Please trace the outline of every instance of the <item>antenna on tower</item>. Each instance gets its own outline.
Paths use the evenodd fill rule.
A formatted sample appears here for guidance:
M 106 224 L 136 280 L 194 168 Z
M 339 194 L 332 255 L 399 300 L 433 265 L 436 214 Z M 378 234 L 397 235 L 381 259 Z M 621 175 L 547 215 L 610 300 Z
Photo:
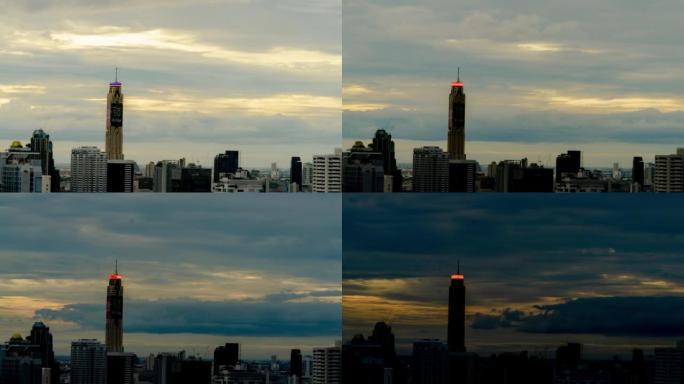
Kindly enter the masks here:
M 457 274 L 460 274 L 460 259 L 458 259 L 457 262 Z
M 118 259 L 119 258 L 115 259 L 115 274 L 118 274 Z
M 457 67 L 457 81 L 460 82 L 460 67 Z
M 115 67 L 115 82 L 118 82 L 118 67 Z

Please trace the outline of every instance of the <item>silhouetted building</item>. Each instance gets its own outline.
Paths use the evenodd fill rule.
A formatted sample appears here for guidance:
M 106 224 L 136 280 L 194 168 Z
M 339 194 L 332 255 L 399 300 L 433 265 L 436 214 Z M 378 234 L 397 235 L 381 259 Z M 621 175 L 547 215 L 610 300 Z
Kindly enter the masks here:
M 679 384 L 684 382 L 684 349 L 680 347 L 671 347 L 667 348 L 655 348 L 654 379 L 654 384 Z
M 633 157 L 632 174 L 632 184 L 636 186 L 637 192 L 643 191 L 644 183 L 644 163 L 642 157 Z
M 449 160 L 466 160 L 464 147 L 465 143 L 464 125 L 465 121 L 465 108 L 466 96 L 464 92 L 463 84 L 460 80 L 460 72 L 457 81 L 452 83 L 451 90 L 449 97 L 449 113 L 448 136 L 448 144 L 447 151 Z
M 402 177 L 401 172 L 397 167 L 395 155 L 395 146 L 391 135 L 383 129 L 379 129 L 375 133 L 372 143 L 369 146 L 374 152 L 378 152 L 382 154 L 384 174 L 385 176 L 385 192 L 401 192 L 402 188 Z
M 135 168 L 135 162 L 130 160 L 107 160 L 107 192 L 134 192 L 133 188 L 134 184 Z
M 300 349 L 292 349 L 290 356 L 290 375 L 300 378 L 302 377 L 302 357 Z
M 213 182 L 218 182 L 222 175 L 228 174 L 232 174 L 236 173 L 239 167 L 239 152 L 231 150 L 226 150 L 224 154 L 219 154 L 215 156 L 214 161 L 213 178 Z
M 443 152 L 441 148 L 432 146 L 413 149 L 413 192 L 449 192 L 449 159 L 447 153 Z
M 4 383 L 39 384 L 44 383 L 44 379 L 48 380 L 51 376 L 49 369 L 44 373 L 43 360 L 40 346 L 22 338 L 20 334 L 15 334 L 10 339 L 8 343 L 4 345 L 0 345 L 0 379 Z
M 448 348 L 449 352 L 466 352 L 465 341 L 465 294 L 464 275 L 460 273 L 460 266 L 456 274 L 451 275 L 451 281 L 449 291 L 448 322 Z
M 214 374 L 218 373 L 220 367 L 232 367 L 236 366 L 239 362 L 239 343 L 227 343 L 223 346 L 220 346 L 214 349 L 213 370 Z
M 449 182 L 449 192 L 475 192 L 475 185 L 477 169 L 477 162 L 473 160 L 449 160 L 449 174 L 448 178 Z
M 560 181 L 564 174 L 575 174 L 580 171 L 581 165 L 581 151 L 573 150 L 569 150 L 566 154 L 562 154 L 558 155 L 556 159 L 555 178 L 556 182 Z
M 412 357 L 413 369 L 413 384 L 446 384 L 448 375 L 448 348 L 441 340 L 420 340 L 413 343 Z
M 70 384 L 105 384 L 106 380 L 107 357 L 106 346 L 93 339 L 82 339 L 71 342 L 70 377 Z
M 53 145 L 48 134 L 45 133 L 42 129 L 34 130 L 30 142 L 31 151 L 40 153 L 41 166 L 43 175 L 49 176 L 50 180 L 51 192 L 60 192 L 60 173 L 55 167 L 53 155 Z
M 123 292 L 122 277 L 118 272 L 118 265 L 114 273 L 109 275 L 109 283 L 107 289 L 106 322 L 106 344 L 107 352 L 123 352 Z
M 342 158 L 343 192 L 383 192 L 385 189 L 384 181 L 385 179 L 383 153 L 374 151 L 372 148 L 367 148 L 359 140 L 349 151 L 342 154 Z
M 53 348 L 53 344 L 52 335 L 49 328 L 44 323 L 39 321 L 34 323 L 31 330 L 29 338 L 30 343 L 39 346 L 41 358 L 43 368 L 48 368 L 50 372 L 51 383 L 59 383 L 60 371 L 59 363 L 55 359 Z
M 181 170 L 181 185 L 180 192 L 212 192 L 212 170 L 207 168 L 202 168 L 191 163 L 188 167 Z
M 134 353 L 116 352 L 107 352 L 107 364 L 106 375 L 107 377 L 106 384 L 135 384 L 135 375 L 134 377 L 135 370 L 136 356 Z
M 302 162 L 300 157 L 294 156 L 291 158 L 290 175 L 290 180 L 291 190 L 297 192 L 302 190 L 303 182 L 303 173 Z
M 507 160 L 498 163 L 496 170 L 496 192 L 554 192 L 553 170 L 549 168 L 545 168 L 534 163 L 528 166 L 526 158 L 519 161 Z

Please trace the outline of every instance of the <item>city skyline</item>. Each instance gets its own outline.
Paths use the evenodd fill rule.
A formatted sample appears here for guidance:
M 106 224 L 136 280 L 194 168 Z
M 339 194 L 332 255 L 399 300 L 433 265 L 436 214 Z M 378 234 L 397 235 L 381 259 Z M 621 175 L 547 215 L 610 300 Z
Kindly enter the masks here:
M 25 141 L 36 128 L 49 133 L 55 144 L 55 159 L 58 164 L 67 163 L 70 149 L 83 145 L 97 146 L 104 150 L 107 83 L 115 81 L 115 66 L 126 96 L 123 128 L 125 157 L 143 164 L 151 160 L 183 158 L 209 166 L 214 155 L 229 146 L 245 152 L 244 163 L 247 167 L 266 166 L 273 161 L 286 165 L 293 154 L 308 158 L 317 153 L 326 153 L 340 143 L 341 68 L 340 23 L 340 4 L 328 1 L 306 6 L 293 0 L 265 8 L 261 2 L 203 1 L 194 3 L 172 2 L 136 4 L 129 2 L 94 4 L 79 1 L 62 4 L 43 2 L 1 4 L 3 37 L 0 41 L 3 75 L 0 79 L 0 113 L 3 118 L 0 147 L 7 148 L 13 140 Z
M 654 346 L 670 346 L 684 335 L 677 307 L 684 300 L 681 275 L 676 272 L 681 264 L 678 256 L 682 243 L 676 220 L 668 213 L 681 205 L 677 199 L 644 198 L 634 205 L 635 199 L 575 196 L 571 199 L 540 195 L 510 198 L 495 196 L 485 198 L 435 194 L 429 200 L 411 195 L 373 197 L 344 196 L 344 267 L 343 282 L 344 339 L 348 340 L 355 334 L 368 332 L 376 321 L 384 321 L 394 329 L 399 353 L 407 353 L 413 341 L 427 338 L 446 340 L 449 275 L 458 271 L 467 277 L 466 318 L 466 348 L 483 356 L 493 353 L 527 350 L 550 357 L 557 347 L 568 342 L 581 342 L 590 357 L 630 356 L 632 347 L 652 350 Z M 458 210 L 444 210 L 445 206 L 459 206 Z
M 526 158 L 550 166 L 556 154 L 568 149 L 577 149 L 586 153 L 585 164 L 590 167 L 611 166 L 614 162 L 629 164 L 633 155 L 651 159 L 655 154 L 672 153 L 672 143 L 684 142 L 681 125 L 684 120 L 683 74 L 676 63 L 681 62 L 681 42 L 672 39 L 682 28 L 671 13 L 683 6 L 675 2 L 664 8 L 648 4 L 633 4 L 616 7 L 587 2 L 580 6 L 554 2 L 542 5 L 526 3 L 422 1 L 411 4 L 361 1 L 345 2 L 343 26 L 344 44 L 343 128 L 344 148 L 352 147 L 354 140 L 370 138 L 376 129 L 386 129 L 396 139 L 397 161 L 409 164 L 413 148 L 425 146 L 447 147 L 446 134 L 448 123 L 447 107 L 449 84 L 460 76 L 468 95 L 465 129 L 467 156 L 484 164 L 494 161 Z M 629 36 L 622 34 L 624 25 L 631 25 Z
M 339 199 L 321 197 L 273 200 L 246 198 L 238 203 L 223 199 L 153 198 L 130 199 L 122 206 L 120 198 L 97 197 L 76 199 L 67 197 L 44 200 L 33 198 L 8 198 L 0 209 L 15 219 L 2 235 L 4 263 L 0 288 L 0 333 L 7 339 L 16 332 L 24 333 L 34 321 L 43 321 L 52 328 L 56 355 L 67 355 L 71 341 L 88 337 L 105 342 L 105 289 L 116 259 L 125 286 L 123 327 L 125 351 L 142 355 L 183 349 L 204 357 L 216 347 L 230 341 L 242 343 L 245 359 L 266 358 L 274 353 L 284 358 L 293 347 L 308 352 L 315 347 L 333 345 L 340 335 L 340 312 L 341 236 Z M 292 222 L 291 215 L 304 206 L 314 210 L 322 217 L 309 223 Z M 268 220 L 254 213 L 254 205 L 269 212 Z M 320 242 L 310 243 L 305 233 L 319 238 Z M 41 241 L 35 241 L 36 234 L 40 234 Z

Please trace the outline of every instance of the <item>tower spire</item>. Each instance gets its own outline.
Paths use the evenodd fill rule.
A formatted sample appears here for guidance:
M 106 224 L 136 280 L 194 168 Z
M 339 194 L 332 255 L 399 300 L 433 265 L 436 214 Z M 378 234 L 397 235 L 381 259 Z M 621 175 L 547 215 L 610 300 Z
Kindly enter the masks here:
M 118 274 L 118 259 L 119 258 L 115 259 L 115 274 Z
M 458 259 L 457 262 L 457 274 L 460 274 L 460 259 Z
M 118 67 L 115 67 L 115 82 L 118 82 Z
M 460 67 L 457 67 L 457 81 L 460 82 Z

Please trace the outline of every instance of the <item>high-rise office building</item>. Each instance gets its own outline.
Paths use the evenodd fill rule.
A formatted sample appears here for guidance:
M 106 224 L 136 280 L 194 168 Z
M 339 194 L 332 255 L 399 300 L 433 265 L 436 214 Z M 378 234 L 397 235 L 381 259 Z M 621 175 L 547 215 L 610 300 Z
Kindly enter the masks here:
M 684 192 L 684 149 L 679 148 L 677 154 L 667 155 L 657 155 L 655 158 L 655 170 L 653 188 L 654 192 Z
M 41 128 L 33 132 L 30 143 L 31 151 L 40 153 L 42 174 L 49 177 L 50 181 L 50 192 L 60 192 L 60 176 L 59 172 L 55 167 L 53 155 L 53 146 L 49 135 L 45 133 Z
M 477 162 L 474 160 L 450 160 L 448 166 L 448 192 L 475 192 L 475 182 L 477 170 Z
M 644 162 L 642 157 L 634 157 L 632 167 L 632 184 L 637 186 L 638 191 L 642 191 L 644 186 Z
M 106 347 L 98 341 L 93 339 L 82 339 L 71 342 L 71 348 L 70 371 L 70 384 L 105 384 L 106 380 L 107 356 Z
M 28 338 L 31 344 L 36 345 L 40 348 L 40 353 L 44 375 L 47 372 L 52 383 L 59 383 L 60 373 L 59 363 L 55 359 L 53 347 L 53 339 L 49 328 L 44 323 L 39 321 L 34 323 L 30 332 L 30 336 Z
M 420 148 L 415 148 L 413 152 L 413 192 L 448 192 L 449 188 L 449 158 L 448 154 L 443 152 L 441 148 L 432 146 L 427 146 Z
M 70 183 L 72 192 L 107 192 L 107 156 L 96 147 L 87 146 L 76 148 L 71 151 L 71 181 Z
M 336 148 L 334 154 L 322 155 L 314 155 L 313 160 L 312 192 L 341 192 L 342 188 L 341 177 L 342 177 L 341 162 L 341 158 L 342 152 L 340 148 Z
M 194 164 L 189 164 L 189 166 L 181 170 L 181 183 L 180 192 L 212 192 L 212 170 L 207 168 L 202 168 Z
M 466 352 L 465 341 L 465 294 L 464 275 L 460 273 L 460 265 L 456 274 L 451 275 L 451 281 L 449 291 L 448 322 L 448 329 L 447 342 L 449 352 Z
M 221 367 L 227 368 L 236 366 L 239 362 L 240 354 L 239 350 L 240 348 L 238 343 L 227 343 L 223 346 L 220 346 L 214 349 L 213 370 L 214 374 L 218 373 Z
M 41 350 L 40 346 L 22 338 L 20 334 L 14 334 L 6 344 L 0 344 L 0 382 L 5 383 L 16 383 L 41 384 L 45 382 L 49 382 L 51 375 L 48 369 L 44 368 Z
M 296 376 L 297 378 L 301 378 L 303 369 L 302 366 L 302 355 L 300 349 L 292 349 L 290 355 L 290 376 Z
M 291 191 L 297 192 L 302 190 L 303 180 L 303 173 L 302 162 L 299 156 L 294 156 L 291 158 L 290 175 L 290 181 Z
M 118 80 L 118 69 L 115 77 L 115 81 L 109 84 L 109 91 L 107 96 L 106 115 L 105 150 L 108 159 L 113 160 L 124 160 L 123 149 L 123 108 L 124 96 L 122 92 L 122 84 Z
M 313 164 L 311 163 L 304 163 L 302 166 L 302 185 L 306 190 L 310 191 L 310 186 L 311 188 L 313 177 Z
M 134 192 L 135 161 L 130 160 L 107 160 L 107 192 Z
M 679 384 L 684 382 L 684 349 L 679 341 L 677 347 L 665 347 L 655 348 L 655 354 L 653 374 L 653 384 Z
M 464 128 L 465 122 L 465 107 L 466 97 L 463 84 L 460 80 L 460 68 L 456 82 L 452 82 L 451 87 L 451 91 L 449 97 L 449 113 L 448 140 L 447 151 L 449 160 L 466 160 L 465 149 L 465 132 Z
M 170 160 L 163 160 L 158 162 L 155 166 L 153 180 L 153 191 L 165 193 L 168 192 L 179 192 L 181 189 L 182 168 L 180 161 Z
M 122 275 L 118 274 L 118 263 L 116 264 L 114 273 L 109 275 L 109 281 L 107 289 L 106 320 L 106 344 L 107 352 L 123 352 L 123 294 Z
M 382 154 L 385 178 L 389 188 L 385 188 L 385 192 L 401 192 L 402 188 L 402 177 L 401 172 L 397 167 L 395 155 L 395 145 L 391 135 L 383 129 L 379 129 L 375 133 L 372 143 L 369 145 L 373 151 L 378 152 Z
M 573 175 L 577 174 L 580 170 L 581 166 L 581 151 L 574 150 L 570 150 L 566 152 L 568 153 L 558 155 L 556 159 L 555 177 L 555 181 L 560 182 L 564 174 L 568 174 Z
M 222 175 L 231 174 L 235 174 L 239 167 L 239 152 L 232 150 L 226 150 L 225 153 L 216 155 L 214 159 L 213 180 L 215 183 L 219 181 Z
M 313 353 L 312 384 L 341 384 L 341 346 L 337 345 L 333 347 L 314 348 Z
M 495 188 L 497 192 L 554 192 L 554 171 L 550 168 L 545 168 L 534 163 L 528 166 L 528 159 L 523 159 L 518 161 L 512 160 L 504 160 L 499 163 L 495 172 Z

